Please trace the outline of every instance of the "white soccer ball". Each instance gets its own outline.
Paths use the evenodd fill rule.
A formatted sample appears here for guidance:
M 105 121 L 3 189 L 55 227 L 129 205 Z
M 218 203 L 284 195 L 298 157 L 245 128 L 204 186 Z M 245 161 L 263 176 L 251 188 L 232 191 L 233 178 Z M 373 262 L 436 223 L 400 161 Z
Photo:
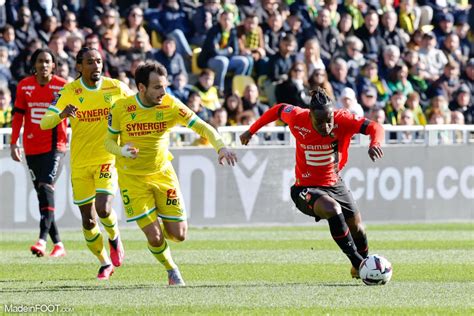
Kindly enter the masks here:
M 361 280 L 367 285 L 383 285 L 389 282 L 392 276 L 392 266 L 390 262 L 384 257 L 376 254 L 373 254 L 364 259 L 360 266 L 359 273 Z

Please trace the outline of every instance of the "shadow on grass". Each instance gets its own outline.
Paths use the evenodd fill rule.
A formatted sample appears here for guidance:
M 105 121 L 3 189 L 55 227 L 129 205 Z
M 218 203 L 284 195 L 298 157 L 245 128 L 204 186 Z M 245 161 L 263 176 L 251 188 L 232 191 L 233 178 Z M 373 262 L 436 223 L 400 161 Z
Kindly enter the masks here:
M 102 285 L 57 285 L 49 286 L 45 284 L 44 286 L 36 286 L 17 288 L 4 288 L 0 289 L 0 293 L 19 293 L 42 292 L 53 292 L 94 291 L 111 291 L 155 289 L 164 289 L 166 288 L 173 289 L 177 288 L 181 289 L 183 287 L 176 287 L 164 285 L 148 284 L 124 285 L 116 285 L 110 286 L 105 283 Z M 360 283 L 250 283 L 246 284 L 213 284 L 187 285 L 184 289 L 214 289 L 225 288 L 229 289 L 236 288 L 253 288 L 260 287 L 265 288 L 288 287 L 300 286 L 311 287 L 349 287 L 364 286 Z M 3 282 L 21 283 L 25 281 L 0 281 Z M 31 280 L 26 282 L 31 283 Z

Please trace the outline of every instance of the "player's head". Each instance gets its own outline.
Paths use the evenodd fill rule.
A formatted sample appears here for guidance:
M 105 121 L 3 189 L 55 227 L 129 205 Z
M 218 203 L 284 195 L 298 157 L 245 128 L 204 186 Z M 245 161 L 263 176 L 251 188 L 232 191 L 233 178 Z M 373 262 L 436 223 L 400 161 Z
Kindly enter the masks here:
M 98 50 L 94 48 L 87 47 L 83 47 L 76 55 L 76 69 L 78 73 L 78 77 L 82 77 L 85 81 L 95 82 L 100 81 L 103 68 L 102 58 Z
M 54 53 L 48 48 L 40 48 L 35 51 L 32 55 L 30 61 L 30 65 L 32 74 L 45 78 L 50 76 L 54 73 L 56 66 L 56 58 Z
M 311 100 L 309 108 L 310 110 L 310 115 L 313 127 L 316 131 L 323 136 L 328 136 L 331 132 L 334 126 L 334 103 L 323 88 L 317 87 L 316 89 L 311 91 Z
M 142 102 L 146 105 L 157 105 L 161 104 L 163 96 L 166 94 L 166 89 L 169 85 L 167 77 L 168 76 L 165 66 L 153 61 L 149 61 L 145 63 L 138 66 L 135 72 L 135 82 L 138 89 L 140 98 Z

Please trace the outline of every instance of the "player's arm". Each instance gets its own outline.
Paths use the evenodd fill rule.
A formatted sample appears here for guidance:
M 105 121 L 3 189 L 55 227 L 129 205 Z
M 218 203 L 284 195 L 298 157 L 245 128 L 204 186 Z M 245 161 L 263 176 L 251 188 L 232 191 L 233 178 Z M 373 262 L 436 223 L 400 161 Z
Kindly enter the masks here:
M 104 144 L 106 150 L 110 153 L 116 156 L 121 156 L 134 159 L 137 157 L 139 150 L 130 144 L 126 144 L 123 146 L 118 145 L 118 140 L 120 133 L 120 123 L 118 117 L 120 115 L 114 114 L 116 107 L 112 105 L 112 108 L 109 114 L 108 123 L 108 132 L 105 139 Z
M 11 156 L 14 161 L 21 161 L 22 158 L 21 151 L 17 143 L 24 120 L 26 105 L 25 99 L 24 98 L 24 94 L 21 89 L 21 85 L 18 85 L 17 89 L 15 102 L 13 110 L 12 129 L 11 141 L 10 144 Z
M 77 112 L 78 108 L 68 102 L 66 93 L 63 89 L 58 96 L 52 103 L 49 107 L 48 110 L 42 118 L 40 124 L 41 129 L 45 130 L 54 128 L 64 119 L 71 117 L 75 117 Z
M 285 107 L 293 107 L 287 104 L 281 103 L 283 104 L 277 104 L 268 110 L 250 126 L 250 128 L 242 134 L 241 134 L 240 138 L 242 145 L 247 145 L 252 137 L 258 130 L 264 126 L 281 118 L 281 113 Z
M 209 140 L 209 141 L 218 154 L 218 160 L 219 164 L 223 164 L 224 160 L 230 165 L 234 166 L 237 161 L 237 158 L 235 152 L 227 148 L 222 140 L 221 136 L 216 129 L 201 119 L 185 105 L 178 101 L 174 101 L 178 103 L 178 119 L 179 123 L 188 127 L 201 136 Z
M 383 151 L 381 147 L 381 143 L 383 142 L 384 138 L 384 130 L 382 126 L 378 123 L 374 121 L 364 118 L 359 130 L 359 133 L 366 135 L 369 135 L 370 139 L 370 143 L 369 147 L 368 154 L 371 160 L 374 161 L 383 157 Z

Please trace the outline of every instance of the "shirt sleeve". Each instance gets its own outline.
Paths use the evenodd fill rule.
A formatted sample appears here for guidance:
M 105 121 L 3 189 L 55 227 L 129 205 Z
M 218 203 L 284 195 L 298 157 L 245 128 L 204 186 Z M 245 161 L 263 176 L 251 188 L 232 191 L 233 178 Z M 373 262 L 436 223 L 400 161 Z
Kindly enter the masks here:
M 384 138 L 384 131 L 383 127 L 379 124 L 363 117 L 360 117 L 347 111 L 342 111 L 340 121 L 345 132 L 351 135 L 358 133 L 370 136 L 370 146 L 378 146 L 383 142 Z
M 217 153 L 221 148 L 226 147 L 222 140 L 222 138 L 218 131 L 210 125 L 199 118 L 196 114 L 180 101 L 178 99 L 174 98 L 178 113 L 178 123 L 187 127 L 191 129 L 198 134 L 203 137 L 209 140 L 209 141 L 216 151 Z
M 11 144 L 16 144 L 18 140 L 20 133 L 21 128 L 23 125 L 25 112 L 26 108 L 26 104 L 24 94 L 21 89 L 22 85 L 20 83 L 17 88 L 16 97 L 13 111 L 12 128 Z
M 63 88 L 48 108 L 47 112 L 45 114 L 42 118 L 40 124 L 41 129 L 44 130 L 51 129 L 57 126 L 62 120 L 60 116 L 59 116 L 69 102 L 66 91 Z
M 105 148 L 108 152 L 117 156 L 121 156 L 121 148 L 118 143 L 118 139 L 120 134 L 120 117 L 118 113 L 118 107 L 114 104 L 111 108 L 108 117 L 108 132 L 105 139 L 104 144 Z

